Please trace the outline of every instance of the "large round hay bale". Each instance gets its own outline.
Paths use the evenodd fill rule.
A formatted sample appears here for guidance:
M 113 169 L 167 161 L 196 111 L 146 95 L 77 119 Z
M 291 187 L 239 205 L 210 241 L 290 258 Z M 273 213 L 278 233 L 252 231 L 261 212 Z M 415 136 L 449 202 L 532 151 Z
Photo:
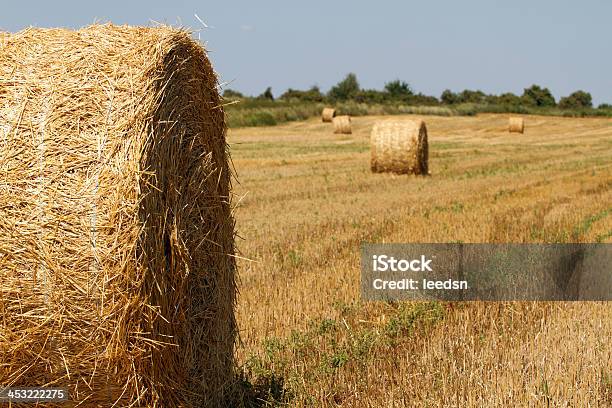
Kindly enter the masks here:
M 376 123 L 372 129 L 370 142 L 371 148 L 371 172 L 391 172 L 401 174 L 409 174 L 428 175 L 428 141 L 426 125 L 423 120 L 400 120 L 390 119 Z
M 336 110 L 333 108 L 324 108 L 322 111 L 322 122 L 332 122 L 333 119 L 336 115 Z
M 342 116 L 337 116 L 333 118 L 334 133 L 339 134 L 352 134 L 351 125 L 351 118 L 347 114 Z
M 217 89 L 218 82 L 204 49 L 187 32 L 166 27 L 146 28 L 96 24 L 78 31 L 59 29 L 29 29 L 12 35 L 0 52 L 0 325 L 0 384 L 15 386 L 39 386 L 46 384 L 67 388 L 74 404 L 85 401 L 82 406 L 196 407 L 221 405 L 222 393 L 231 380 L 236 326 L 234 315 L 235 292 L 234 229 L 230 203 L 230 182 L 224 113 Z
M 512 133 L 524 133 L 524 119 L 519 117 L 510 117 L 509 120 L 509 132 Z

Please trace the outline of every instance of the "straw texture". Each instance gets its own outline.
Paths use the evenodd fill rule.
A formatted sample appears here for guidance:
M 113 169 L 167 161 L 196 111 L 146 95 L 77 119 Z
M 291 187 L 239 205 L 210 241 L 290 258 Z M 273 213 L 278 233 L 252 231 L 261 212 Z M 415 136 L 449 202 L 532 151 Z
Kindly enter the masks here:
M 334 129 L 334 133 L 339 134 L 350 134 L 352 133 L 351 126 L 351 120 L 350 116 L 337 116 L 332 119 Z
M 426 125 L 423 120 L 395 120 L 391 119 L 375 123 L 372 130 L 370 142 L 371 148 L 371 172 L 391 172 L 401 174 L 407 174 L 428 175 L 428 141 Z
M 514 133 L 524 133 L 524 120 L 523 118 L 515 117 L 510 117 L 509 120 L 509 132 Z
M 1 47 L 7 42 L 9 37 L 9 33 L 5 32 L 0 30 L 0 47 Z
M 336 115 L 336 110 L 333 108 L 324 108 L 322 111 L 322 122 L 332 122 L 333 119 Z
M 145 28 L 96 24 L 75 32 L 61 29 L 29 29 L 12 35 L 0 51 L 0 384 L 7 386 L 64 386 L 70 391 L 71 405 L 94 406 L 182 407 L 222 405 L 223 389 L 231 379 L 236 328 L 234 316 L 235 291 L 234 228 L 230 205 L 231 176 L 225 139 L 226 128 L 215 75 L 203 48 L 186 32 L 167 27 Z

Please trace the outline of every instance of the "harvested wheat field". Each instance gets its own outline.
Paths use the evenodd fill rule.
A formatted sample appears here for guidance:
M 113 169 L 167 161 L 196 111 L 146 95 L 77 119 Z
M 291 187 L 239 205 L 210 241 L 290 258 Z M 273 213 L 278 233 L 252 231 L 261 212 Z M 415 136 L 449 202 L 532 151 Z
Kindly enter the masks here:
M 236 186 L 238 240 L 239 260 L 238 322 L 242 340 L 237 357 L 245 374 L 245 396 L 287 406 L 402 407 L 612 406 L 612 304 L 599 302 L 411 303 L 362 303 L 359 299 L 359 245 L 363 242 L 612 242 L 612 120 L 528 116 L 529 130 L 520 140 L 508 132 L 507 115 L 480 115 L 476 117 L 427 117 L 430 177 L 370 173 L 370 135 L 373 124 L 385 117 L 353 117 L 352 135 L 334 135 L 319 118 L 277 127 L 230 130 L 228 137 L 239 182 Z

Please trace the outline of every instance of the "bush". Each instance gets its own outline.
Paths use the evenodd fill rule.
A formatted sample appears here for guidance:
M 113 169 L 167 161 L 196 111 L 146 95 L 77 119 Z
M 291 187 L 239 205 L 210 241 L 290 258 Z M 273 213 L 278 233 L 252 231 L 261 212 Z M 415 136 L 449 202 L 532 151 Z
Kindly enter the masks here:
M 271 90 L 271 87 L 267 87 L 265 91 L 260 95 L 256 98 L 258 99 L 269 100 L 273 101 L 274 99 L 274 97 Z
M 413 91 L 407 82 L 401 81 L 399 79 L 386 83 L 384 87 L 384 90 L 388 95 L 391 99 L 404 100 L 409 97 L 413 95 Z
M 539 86 L 534 84 L 529 88 L 525 88 L 522 97 L 523 103 L 531 106 L 546 107 L 552 107 L 556 106 L 556 102 L 553 96 L 548 88 L 543 88 Z
M 360 91 L 360 87 L 355 74 L 350 72 L 345 78 L 336 85 L 331 88 L 328 94 L 329 97 L 334 100 L 338 100 L 342 101 L 354 98 Z
M 429 106 L 436 106 L 440 104 L 439 100 L 435 97 L 426 95 L 419 93 L 420 94 L 413 95 L 406 98 L 405 101 L 412 105 Z
M 473 116 L 477 114 L 478 112 L 478 108 L 475 104 L 471 103 L 463 103 L 461 104 L 460 104 L 454 108 L 457 114 L 463 116 Z
M 448 89 L 447 89 L 441 94 L 440 99 L 440 101 L 444 104 L 448 105 L 458 103 L 458 95 L 454 93 Z
M 575 109 L 592 108 L 592 99 L 591 94 L 581 90 L 579 90 L 566 97 L 561 98 L 559 102 L 559 107 L 563 109 Z
M 251 112 L 245 115 L 242 119 L 241 126 L 273 126 L 277 124 L 276 120 L 272 114 L 272 113 L 264 111 L 259 112 Z M 231 116 L 230 119 L 230 126 L 231 124 Z
M 474 91 L 466 89 L 459 94 L 457 99 L 457 103 L 468 103 L 481 104 L 486 102 L 486 95 L 482 91 L 478 90 Z
M 244 95 L 241 93 L 237 91 L 230 89 L 225 89 L 223 93 L 223 97 L 226 99 L 240 99 L 244 98 Z
M 337 105 L 337 110 L 340 115 L 360 116 L 367 115 L 369 111 L 370 106 L 365 103 L 358 103 L 355 101 L 348 101 Z
M 294 100 L 306 102 L 320 102 L 324 101 L 325 97 L 321 92 L 318 86 L 312 86 L 308 91 L 295 90 L 290 88 L 284 93 L 280 97 L 280 99 L 287 100 Z
M 355 95 L 353 99 L 357 102 L 361 103 L 376 104 L 384 103 L 390 99 L 388 93 L 372 89 L 368 90 L 361 90 Z
M 516 108 L 520 107 L 522 104 L 522 98 L 512 93 L 504 93 L 498 96 L 494 95 L 490 95 L 487 99 L 487 103 L 490 105 L 499 105 Z

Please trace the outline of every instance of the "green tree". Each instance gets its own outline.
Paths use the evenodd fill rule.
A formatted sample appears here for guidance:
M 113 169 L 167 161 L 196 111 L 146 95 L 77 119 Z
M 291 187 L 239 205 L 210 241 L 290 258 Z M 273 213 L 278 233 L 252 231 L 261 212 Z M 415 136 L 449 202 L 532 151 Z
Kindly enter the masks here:
M 360 92 L 360 87 L 355 74 L 350 72 L 344 79 L 330 89 L 328 95 L 331 99 L 338 100 L 345 100 L 352 99 Z
M 358 102 L 363 103 L 374 104 L 378 104 L 383 103 L 389 99 L 389 95 L 385 92 L 373 89 L 367 89 L 365 90 L 361 90 L 354 95 L 353 99 Z
M 427 95 L 420 93 L 410 96 L 407 100 L 411 105 L 420 106 L 436 106 L 440 104 L 439 100 L 436 97 Z
M 446 88 L 441 95 L 440 99 L 443 104 L 451 105 L 457 103 L 458 101 L 458 95 L 450 90 Z
M 556 104 L 555 100 L 552 94 L 548 88 L 544 88 L 534 84 L 529 88 L 525 88 L 522 97 L 524 103 L 528 105 L 542 107 L 554 107 Z
M 280 99 L 289 100 L 296 100 L 310 102 L 320 102 L 324 100 L 324 96 L 321 92 L 318 86 L 314 85 L 310 89 L 305 91 L 292 89 L 290 88 L 284 93 L 280 97 Z
M 578 90 L 566 97 L 561 98 L 559 101 L 559 107 L 563 109 L 571 109 L 592 108 L 592 97 L 590 93 L 580 90 Z
M 476 103 L 478 104 L 485 103 L 486 99 L 486 94 L 479 90 L 474 91 L 466 89 L 459 94 L 457 99 L 459 103 Z
M 413 91 L 408 83 L 398 79 L 393 81 L 386 83 L 384 87 L 384 91 L 393 99 L 404 99 L 413 95 Z
M 489 101 L 493 104 L 502 105 L 507 106 L 518 107 L 522 105 L 522 100 L 519 96 L 509 92 L 494 97 Z
M 267 87 L 265 91 L 260 95 L 256 98 L 258 99 L 273 100 L 274 100 L 274 97 L 271 90 L 271 87 Z
M 223 93 L 223 97 L 227 99 L 237 99 L 244 98 L 244 95 L 241 93 L 237 91 L 230 89 L 225 89 Z

